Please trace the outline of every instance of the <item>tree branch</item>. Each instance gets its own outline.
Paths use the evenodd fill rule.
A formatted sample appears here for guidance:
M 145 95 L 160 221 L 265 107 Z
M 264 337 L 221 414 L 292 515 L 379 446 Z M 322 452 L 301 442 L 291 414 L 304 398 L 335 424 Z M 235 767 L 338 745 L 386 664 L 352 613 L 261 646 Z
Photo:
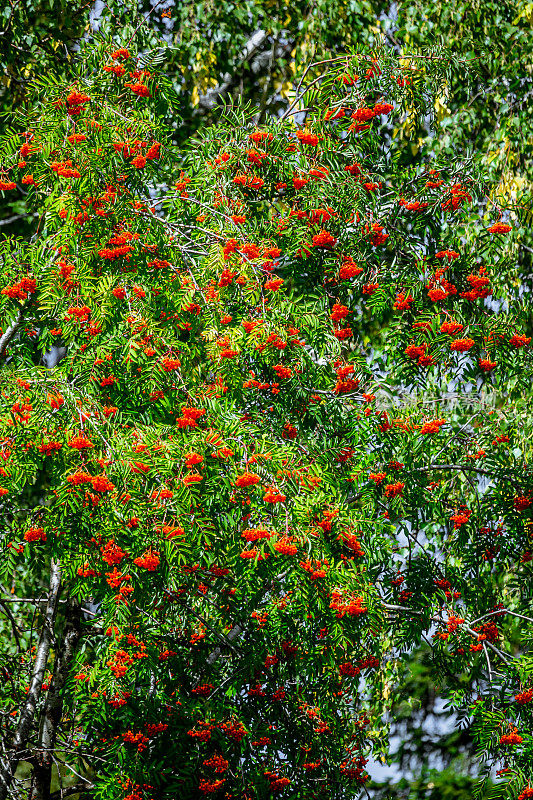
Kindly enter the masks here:
M 0 766 L 0 800 L 6 800 L 23 750 L 31 731 L 48 661 L 53 636 L 53 632 L 59 597 L 61 589 L 61 567 L 58 561 L 52 560 L 50 571 L 50 585 L 44 621 L 37 649 L 30 686 L 24 706 L 21 712 L 16 732 L 11 746 L 7 764 Z
M 29 218 L 29 217 L 33 218 L 39 215 L 36 214 L 17 214 L 4 219 L 0 220 L 0 226 L 8 225 L 20 219 Z M 3 32 L 0 32 L 0 36 L 3 35 Z
M 34 785 L 30 800 L 50 800 L 53 761 L 52 757 L 56 742 L 58 729 L 63 710 L 63 698 L 62 694 L 82 632 L 81 609 L 80 603 L 75 599 L 69 599 L 65 614 L 65 623 L 61 648 L 56 648 L 54 672 L 43 711 L 42 723 L 38 749 L 42 751 L 37 758 L 34 769 Z
M 239 625 L 235 625 L 229 632 L 225 638 L 226 640 L 225 645 L 234 649 L 230 643 L 239 636 L 243 632 L 243 628 Z M 212 665 L 218 658 L 222 654 L 222 649 L 218 646 L 209 656 L 207 660 L 208 665 Z
M 11 624 L 17 647 L 19 654 L 21 651 L 21 646 L 19 632 L 15 619 L 9 607 L 5 604 L 3 600 L 0 600 L 0 605 L 8 618 Z
M 381 601 L 382 606 L 387 610 L 401 612 L 423 617 L 425 616 L 424 612 L 419 610 L 393 604 L 389 604 L 382 600 Z M 514 660 L 514 656 L 504 652 L 498 648 L 490 641 L 484 639 L 483 645 L 488 647 L 499 656 L 501 660 L 508 664 Z M 463 622 L 458 626 L 466 631 L 478 641 L 479 632 L 473 630 L 469 623 Z M 442 625 L 446 625 L 446 621 L 431 614 L 427 619 Z
M 7 347 L 19 329 L 23 321 L 23 315 L 27 305 L 22 305 L 19 309 L 16 317 L 14 321 L 6 330 L 0 338 L 0 358 L 4 356 Z
M 64 789 L 55 791 L 50 796 L 50 800 L 63 800 L 68 797 L 77 794 L 81 794 L 82 792 L 90 790 L 94 788 L 93 784 L 79 783 L 72 786 L 68 787 Z
M 466 471 L 473 472 L 494 478 L 499 478 L 507 481 L 514 486 L 518 486 L 511 477 L 503 475 L 495 475 L 495 473 L 475 466 L 465 465 L 441 464 L 434 464 L 426 467 L 420 467 L 410 470 L 411 473 L 416 472 L 430 472 L 436 470 Z
M 209 90 L 205 95 L 200 96 L 199 103 L 199 111 L 204 114 L 212 110 L 218 101 L 228 95 L 230 91 L 238 82 L 238 76 L 245 63 L 259 51 L 269 36 L 265 31 L 259 30 L 252 35 L 246 44 L 239 63 L 236 68 L 234 76 L 228 73 L 224 75 L 222 83 Z

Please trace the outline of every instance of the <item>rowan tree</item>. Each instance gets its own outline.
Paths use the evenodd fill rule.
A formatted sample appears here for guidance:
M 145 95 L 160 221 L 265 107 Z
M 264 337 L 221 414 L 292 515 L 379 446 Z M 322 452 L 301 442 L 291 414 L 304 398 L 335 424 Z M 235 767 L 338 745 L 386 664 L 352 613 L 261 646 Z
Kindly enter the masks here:
M 24 184 L 40 220 L 34 239 L 2 242 L 0 429 L 2 537 L 2 611 L 13 635 L 3 654 L 1 797 L 125 799 L 220 797 L 249 798 L 355 798 L 366 791 L 368 758 L 387 754 L 391 712 L 409 654 L 424 642 L 432 649 L 431 676 L 477 737 L 481 775 L 498 768 L 503 795 L 521 800 L 532 796 L 531 586 L 533 482 L 529 464 L 531 423 L 520 395 L 531 383 L 531 341 L 522 327 L 525 311 L 512 292 L 508 251 L 521 229 L 520 211 L 487 205 L 490 184 L 471 157 L 429 158 L 413 167 L 392 156 L 387 120 L 428 115 L 447 69 L 446 60 L 413 58 L 408 63 L 385 50 L 312 63 L 284 116 L 257 127 L 255 110 L 230 109 L 183 150 L 174 146 L 175 96 L 158 56 L 104 40 L 84 43 L 68 81 L 35 80 L 30 103 L 2 144 L 2 192 Z

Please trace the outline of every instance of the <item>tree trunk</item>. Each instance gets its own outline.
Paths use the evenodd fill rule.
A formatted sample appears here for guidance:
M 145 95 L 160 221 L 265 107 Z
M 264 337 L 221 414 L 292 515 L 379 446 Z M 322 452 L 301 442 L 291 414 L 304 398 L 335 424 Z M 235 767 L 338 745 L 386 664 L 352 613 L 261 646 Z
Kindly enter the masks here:
M 58 728 L 62 716 L 63 706 L 63 691 L 82 632 L 80 603 L 75 599 L 70 598 L 66 607 L 65 616 L 65 624 L 61 644 L 56 646 L 56 651 L 53 675 L 43 711 L 42 722 L 33 775 L 33 786 L 31 794 L 31 800 L 50 800 L 54 748 L 56 743 Z
M 27 696 L 21 711 L 16 731 L 11 746 L 7 748 L 7 759 L 0 766 L 0 800 L 6 800 L 19 762 L 32 730 L 36 710 L 40 695 L 53 637 L 55 620 L 61 588 L 61 567 L 58 561 L 52 560 L 50 571 L 50 586 L 48 595 L 44 621 L 37 648 L 30 686 Z

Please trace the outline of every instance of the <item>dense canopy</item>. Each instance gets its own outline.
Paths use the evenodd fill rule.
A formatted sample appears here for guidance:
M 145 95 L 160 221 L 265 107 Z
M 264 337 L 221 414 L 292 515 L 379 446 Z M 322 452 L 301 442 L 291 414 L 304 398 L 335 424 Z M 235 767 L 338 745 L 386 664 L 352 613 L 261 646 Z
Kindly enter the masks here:
M 528 171 L 527 151 L 512 161 L 513 137 L 506 138 L 507 163 L 495 167 L 486 98 L 476 130 L 467 135 L 471 98 L 452 111 L 441 99 L 461 71 L 473 69 L 469 52 L 422 47 L 406 55 L 386 19 L 387 38 L 355 51 L 332 30 L 318 7 L 264 12 L 269 3 L 250 3 L 230 46 L 207 59 L 196 38 L 193 8 L 209 31 L 217 14 L 234 27 L 227 6 L 182 3 L 179 48 L 160 40 L 150 18 L 111 40 L 104 12 L 100 33 L 81 40 L 69 63 L 27 83 L 23 107 L 9 118 L 2 144 L 0 186 L 6 207 L 18 203 L 23 226 L 1 242 L 0 335 L 0 602 L 2 647 L 0 798 L 149 800 L 179 798 L 272 798 L 428 797 L 433 784 L 381 787 L 373 766 L 391 754 L 390 732 L 424 706 L 423 692 L 442 697 L 467 769 L 448 779 L 453 787 L 473 768 L 480 796 L 533 797 L 532 660 L 533 475 L 531 469 L 531 346 L 528 283 L 528 184 L 505 172 L 509 163 Z M 270 43 L 270 68 L 242 102 L 228 102 L 239 82 L 219 70 L 205 86 L 190 83 L 194 47 L 206 69 L 236 56 L 259 29 Z M 320 40 L 319 59 L 306 58 L 290 13 L 300 14 Z M 276 95 L 278 48 L 291 48 L 293 83 Z M 488 59 L 476 79 L 492 98 L 495 63 Z M 508 22 L 527 59 L 523 14 Z M 427 758 L 428 743 L 409 746 L 397 758 Z M 528 93 L 515 65 L 504 62 L 521 87 L 505 82 L 508 93 Z M 353 15 L 369 29 L 357 4 L 348 3 L 339 31 Z M 184 68 L 180 92 L 176 90 L 176 63 Z M 407 32 L 411 10 L 397 12 Z M 519 95 L 510 102 L 518 116 L 524 106 Z

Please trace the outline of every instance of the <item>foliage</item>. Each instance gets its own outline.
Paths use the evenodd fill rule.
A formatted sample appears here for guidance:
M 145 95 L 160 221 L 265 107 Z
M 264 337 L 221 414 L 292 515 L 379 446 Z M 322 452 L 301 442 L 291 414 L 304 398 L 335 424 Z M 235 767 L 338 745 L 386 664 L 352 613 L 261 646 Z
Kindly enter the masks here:
M 255 110 L 228 109 L 181 152 L 173 143 L 175 96 L 158 51 L 136 56 L 102 38 L 98 44 L 84 43 L 68 81 L 47 77 L 34 81 L 31 102 L 2 141 L 5 193 L 22 183 L 40 224 L 33 241 L 5 240 L 2 251 L 0 444 L 3 535 L 2 581 L 15 589 L 3 608 L 18 637 L 2 657 L 3 746 L 9 757 L 0 796 L 4 798 L 20 760 L 31 766 L 31 787 L 20 777 L 17 792 L 47 798 L 57 764 L 70 764 L 83 781 L 75 786 L 90 798 L 299 797 L 353 798 L 365 790 L 367 757 L 388 754 L 388 729 L 398 689 L 405 685 L 404 663 L 425 644 L 432 654 L 426 666 L 453 710 L 472 728 L 481 757 L 500 768 L 502 796 L 525 798 L 531 776 L 531 587 L 533 482 L 529 463 L 531 424 L 522 395 L 531 383 L 531 347 L 523 329 L 524 307 L 507 276 L 522 220 L 518 211 L 479 218 L 491 183 L 472 158 L 441 155 L 406 164 L 390 141 L 388 121 L 427 119 L 450 66 L 445 58 L 403 61 L 386 49 L 309 67 L 304 86 L 281 118 L 257 127 Z M 32 606 L 20 591 L 46 579 L 37 639 Z M 368 338 L 368 318 L 383 326 L 374 341 Z
M 516 258 L 518 267 L 516 281 L 531 290 L 531 204 L 533 185 L 533 130 L 531 125 L 533 96 L 531 35 L 533 20 L 533 5 L 513 0 L 473 2 L 460 1 L 452 4 L 444 2 L 400 3 L 396 20 L 390 23 L 388 36 L 398 52 L 407 54 L 412 50 L 441 42 L 458 58 L 466 59 L 470 67 L 466 76 L 456 72 L 434 101 L 442 129 L 437 149 L 451 157 L 457 150 L 470 149 L 482 158 L 485 171 L 493 184 L 489 200 L 494 207 L 512 202 L 521 208 L 525 224 Z M 419 135 L 424 139 L 427 134 L 420 130 Z
M 20 104 L 37 69 L 65 77 L 76 43 L 85 29 L 97 30 L 121 43 L 143 49 L 165 48 L 166 72 L 172 81 L 181 122 L 173 128 L 173 138 L 183 144 L 198 129 L 217 120 L 218 106 L 239 98 L 253 104 L 258 121 L 285 111 L 309 61 L 331 58 L 358 48 L 371 48 L 383 41 L 400 58 L 432 54 L 448 59 L 450 68 L 443 83 L 435 89 L 435 108 L 441 129 L 438 139 L 423 117 L 415 128 L 408 115 L 391 126 L 392 145 L 408 163 L 420 163 L 423 149 L 437 148 L 449 160 L 460 149 L 484 155 L 484 168 L 492 183 L 490 201 L 505 208 L 509 202 L 522 206 L 525 224 L 517 254 L 516 284 L 530 287 L 532 241 L 529 234 L 532 182 L 532 165 L 531 4 L 514 0 L 447 3 L 421 0 L 391 4 L 376 0 L 297 0 L 248 0 L 236 4 L 231 0 L 182 0 L 177 4 L 106 0 L 91 10 L 91 4 L 68 4 L 68 18 L 65 4 L 54 0 L 49 3 L 15 2 L 5 12 L 4 41 L 10 45 L 3 51 L 4 87 L 2 106 L 9 113 Z M 24 186 L 1 212 L 10 232 L 28 236 L 33 219 L 26 215 Z

